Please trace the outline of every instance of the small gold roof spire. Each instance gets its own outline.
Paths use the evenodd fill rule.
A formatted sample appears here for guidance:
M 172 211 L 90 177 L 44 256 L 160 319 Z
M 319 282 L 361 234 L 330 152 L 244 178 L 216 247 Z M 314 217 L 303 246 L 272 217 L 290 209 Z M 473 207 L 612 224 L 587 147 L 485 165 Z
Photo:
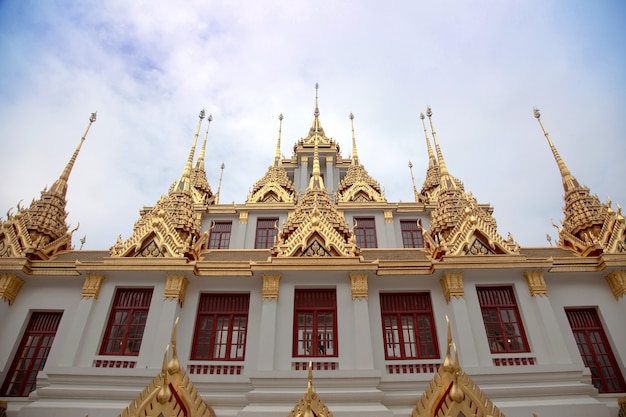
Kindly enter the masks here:
M 279 127 L 277 145 L 275 154 L 275 158 L 274 165 L 278 166 L 282 165 L 281 160 L 281 151 L 280 153 L 281 139 L 282 125 L 283 115 L 281 112 L 278 117 L 279 121 Z
M 411 161 L 409 159 L 408 166 L 410 171 L 412 182 L 412 183 L 414 194 L 415 195 L 417 196 L 417 192 L 416 185 L 412 169 L 413 167 L 413 165 Z
M 190 190 L 190 178 L 193 160 L 194 155 L 197 142 L 202 122 L 205 116 L 205 110 L 201 109 L 199 116 L 199 120 L 197 128 L 187 161 L 184 168 L 183 173 L 181 178 L 176 185 L 174 191 Z
M 211 114 L 210 114 L 207 119 L 208 122 L 202 147 L 199 154 L 198 158 L 196 161 L 195 168 L 200 169 L 200 168 L 204 168 L 204 162 L 206 146 L 209 132 L 210 125 L 213 119 Z
M 426 141 L 428 154 L 429 158 L 429 168 L 434 167 L 437 163 L 430 141 L 428 134 L 427 129 L 425 122 L 425 117 L 423 113 L 420 113 L 420 118 L 422 122 L 425 137 Z M 430 121 L 430 117 L 429 115 L 429 119 Z M 432 129 L 432 125 L 431 123 L 431 127 Z M 432 115 L 432 110 L 431 113 Z
M 222 178 L 225 167 L 225 165 L 223 161 L 220 167 L 220 175 L 219 179 L 217 192 L 216 195 L 215 204 L 217 204 L 219 203 L 219 199 L 221 188 Z
M 349 117 L 351 121 L 352 135 L 352 161 L 353 165 L 360 165 L 356 143 L 354 127 L 354 117 L 353 113 L 350 113 Z
M 314 155 L 313 162 L 312 175 L 309 184 L 309 189 L 321 190 L 325 189 L 320 167 L 319 156 L 318 143 L 318 139 L 316 136 L 314 144 Z
M 66 195 L 67 189 L 67 182 L 69 179 L 70 174 L 78 155 L 83 143 L 85 140 L 91 126 L 96 120 L 97 112 L 95 112 L 90 114 L 88 125 L 78 145 L 68 163 L 61 174 L 59 178 L 55 182 L 50 189 L 50 192 L 57 194 L 63 197 L 67 196 Z
M 432 109 L 428 106 L 426 114 L 428 118 L 432 133 L 436 151 L 437 155 L 437 159 L 440 171 L 442 176 L 448 176 L 449 174 L 443 155 L 441 151 L 432 119 Z M 455 183 L 452 180 L 451 183 Z
M 314 130 L 316 133 L 319 132 L 320 128 L 319 117 L 320 113 L 318 105 L 318 95 L 319 85 L 317 82 L 315 85 L 315 99 L 314 120 Z

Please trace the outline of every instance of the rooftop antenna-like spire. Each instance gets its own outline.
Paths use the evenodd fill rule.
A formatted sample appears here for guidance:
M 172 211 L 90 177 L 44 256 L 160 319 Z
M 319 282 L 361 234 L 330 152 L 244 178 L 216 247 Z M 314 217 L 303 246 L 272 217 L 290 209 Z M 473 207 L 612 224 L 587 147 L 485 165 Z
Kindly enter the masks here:
M 210 125 L 213 119 L 211 114 L 207 117 L 208 122 L 202 147 L 195 165 L 196 168 L 204 168 L 204 160 L 206 147 L 209 131 Z
M 538 121 L 542 129 L 551 149 L 555 159 L 558 165 L 558 167 L 563 178 L 571 175 L 565 163 L 561 158 L 557 150 L 543 124 L 541 120 L 541 115 L 539 109 L 535 108 L 533 110 L 534 116 Z
M 316 89 L 315 96 L 315 107 L 314 112 L 315 122 L 314 120 L 316 134 L 319 130 L 319 115 L 320 113 L 318 105 L 318 95 L 319 85 L 317 82 L 315 85 L 315 91 Z
M 281 155 L 280 151 L 281 139 L 282 125 L 283 115 L 281 112 L 278 117 L 279 121 L 279 127 L 277 145 L 275 155 L 275 161 L 274 165 L 276 166 L 280 166 L 281 164 Z
M 420 118 L 422 122 L 424 132 L 426 141 L 428 154 L 429 158 L 429 168 L 435 166 L 437 162 L 432 148 L 428 134 L 427 129 L 425 122 L 425 117 L 423 113 L 420 113 Z M 429 119 L 430 121 L 430 117 L 429 115 Z
M 354 125 L 354 116 L 351 112 L 349 116 L 349 117 L 351 121 L 352 133 L 352 156 L 353 162 L 351 162 L 355 165 L 360 165 L 357 149 L 355 136 Z
M 58 180 L 57 179 L 49 191 L 60 195 L 63 197 L 65 197 L 67 190 L 67 182 L 69 179 L 70 174 L 78 155 L 84 141 L 92 124 L 96 121 L 97 112 L 95 112 L 90 114 L 88 125 L 78 145 L 68 163 L 64 169 Z
M 219 204 L 219 200 L 221 187 L 223 173 L 225 166 L 224 162 L 223 161 L 220 168 L 221 170 L 218 185 L 218 187 L 215 200 L 215 204 Z
M 429 119 L 429 121 L 437 154 L 437 158 L 441 174 L 441 176 L 449 175 L 446 164 L 444 159 L 439 145 L 434 127 L 432 120 L 432 110 L 429 106 L 427 108 L 426 114 Z
M 412 182 L 414 193 L 414 195 L 417 195 L 417 191 L 414 177 L 413 172 L 412 170 L 413 166 L 412 162 L 409 159 L 408 166 L 410 170 Z
M 190 180 L 192 164 L 198 137 L 201 126 L 202 121 L 205 116 L 205 111 L 206 110 L 202 109 L 199 114 L 199 120 L 197 128 L 189 155 L 181 178 L 177 183 L 175 189 L 176 191 L 180 191 L 190 188 Z

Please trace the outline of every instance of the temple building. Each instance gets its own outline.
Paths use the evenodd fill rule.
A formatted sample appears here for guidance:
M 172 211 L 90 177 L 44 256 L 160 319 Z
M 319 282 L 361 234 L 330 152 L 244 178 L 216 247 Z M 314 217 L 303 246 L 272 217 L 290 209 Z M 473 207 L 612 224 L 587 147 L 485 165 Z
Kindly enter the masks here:
M 626 416 L 626 222 L 620 206 L 602 202 L 577 180 L 562 159 L 537 110 L 537 141 L 544 135 L 563 183 L 563 212 L 556 246 L 521 247 L 510 234 L 499 233 L 491 205 L 477 201 L 445 159 L 445 140 L 438 139 L 430 107 L 421 116 L 425 136 L 416 138 L 416 153 L 423 153 L 426 170 L 421 188 L 413 182 L 412 202 L 388 201 L 383 187 L 368 171 L 358 152 L 353 118 L 350 114 L 352 137 L 341 141 L 352 149 L 348 159 L 342 156 L 339 142 L 329 138 L 322 126 L 317 85 L 312 122 L 295 141 L 290 158 L 281 156 L 282 114 L 279 118 L 276 150 L 268 149 L 269 169 L 250 179 L 251 189 L 243 202 L 222 204 L 207 179 L 203 160 L 213 147 L 208 133 L 212 118 L 201 111 L 186 161 L 171 161 L 182 169 L 171 185 L 163 184 L 164 197 L 139 211 L 131 236 L 122 236 L 102 250 L 78 250 L 72 245 L 73 231 L 67 223 L 66 197 L 71 171 L 97 115 L 91 114 L 87 128 L 58 179 L 27 207 L 19 204 L 0 219 L 0 416 L 19 417 L 137 417 L 314 417 L 439 417 Z

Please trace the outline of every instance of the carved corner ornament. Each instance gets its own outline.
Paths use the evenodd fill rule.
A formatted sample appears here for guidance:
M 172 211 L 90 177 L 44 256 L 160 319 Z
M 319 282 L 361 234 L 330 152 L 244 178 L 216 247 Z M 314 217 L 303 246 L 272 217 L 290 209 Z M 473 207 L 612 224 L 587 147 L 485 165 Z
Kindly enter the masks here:
M 393 223 L 393 212 L 390 210 L 385 210 L 384 213 L 384 217 L 385 223 Z
M 11 305 L 15 300 L 18 294 L 20 289 L 24 283 L 24 281 L 16 275 L 12 273 L 0 273 L 0 299 L 7 301 Z
M 189 282 L 185 275 L 179 274 L 168 274 L 166 277 L 166 283 L 164 293 L 164 300 L 173 299 L 177 300 L 182 308 L 184 301 L 187 289 Z
M 543 275 L 543 271 L 539 270 L 534 270 L 532 271 L 525 271 L 524 274 L 531 296 L 548 296 L 547 287 Z
M 444 294 L 447 303 L 449 303 L 452 297 L 459 298 L 464 298 L 464 290 L 462 278 L 462 272 L 445 272 L 442 277 L 440 281 Z
M 614 270 L 605 277 L 613 294 L 617 300 L 626 294 L 626 270 Z
M 248 220 L 248 212 L 246 211 L 241 211 L 239 217 L 239 223 L 242 224 L 247 224 Z
M 363 299 L 368 300 L 368 280 L 367 282 L 368 274 L 363 274 L 351 273 L 349 275 L 351 282 L 352 300 L 358 299 L 360 300 Z
M 85 279 L 81 295 L 81 298 L 97 300 L 103 282 L 105 277 L 105 274 L 86 273 Z
M 265 274 L 261 276 L 263 280 L 262 297 L 263 300 L 277 301 L 279 296 L 279 286 L 281 275 L 279 274 Z

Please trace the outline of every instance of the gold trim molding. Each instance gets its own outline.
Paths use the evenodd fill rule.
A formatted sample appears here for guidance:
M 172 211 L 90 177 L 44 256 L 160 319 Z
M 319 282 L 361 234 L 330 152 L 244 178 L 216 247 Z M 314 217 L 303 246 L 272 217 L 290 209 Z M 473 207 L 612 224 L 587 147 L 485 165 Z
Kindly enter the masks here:
M 605 277 L 613 294 L 617 300 L 626 294 L 626 270 L 614 270 Z
M 280 274 L 263 274 L 262 277 L 263 280 L 262 297 L 263 300 L 277 301 L 279 296 L 279 287 L 281 276 Z
M 103 282 L 105 277 L 105 274 L 86 273 L 85 279 L 81 295 L 81 298 L 97 300 Z
M 16 298 L 18 294 L 20 289 L 24 283 L 24 281 L 16 275 L 12 273 L 0 273 L 0 299 L 8 301 L 9 305 L 12 305 Z
M 368 280 L 367 282 L 368 275 L 364 274 L 350 273 L 349 275 L 351 282 L 352 300 L 358 299 L 360 300 L 363 299 L 368 300 Z
M 171 299 L 177 300 L 182 308 L 184 301 L 187 289 L 189 282 L 185 275 L 179 274 L 167 274 L 166 277 L 166 283 L 164 293 L 164 300 Z
M 534 270 L 532 271 L 525 271 L 524 274 L 531 296 L 548 296 L 547 286 L 543 275 L 543 271 L 539 270 Z
M 444 272 L 442 277 L 440 281 L 444 294 L 447 303 L 449 303 L 452 297 L 460 298 L 464 298 L 464 290 L 462 276 L 462 272 Z

